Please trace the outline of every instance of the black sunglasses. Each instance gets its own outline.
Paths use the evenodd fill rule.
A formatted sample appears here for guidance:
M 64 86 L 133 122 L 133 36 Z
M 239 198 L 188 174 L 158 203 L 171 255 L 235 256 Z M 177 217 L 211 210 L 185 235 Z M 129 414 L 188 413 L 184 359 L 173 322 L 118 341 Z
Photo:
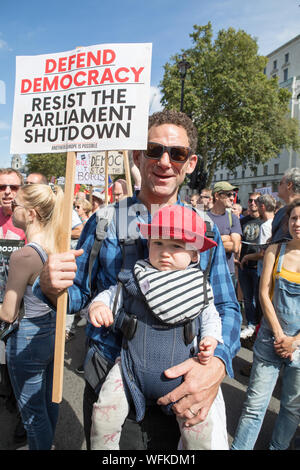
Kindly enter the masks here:
M 146 158 L 155 159 L 159 160 L 162 157 L 163 153 L 167 152 L 169 156 L 171 161 L 179 163 L 185 163 L 193 151 L 188 147 L 178 146 L 165 146 L 161 144 L 153 142 L 148 142 L 147 149 L 144 154 Z
M 235 196 L 235 193 L 231 192 L 221 192 L 218 194 L 225 195 L 226 198 L 231 198 L 229 197 Z
M 20 204 L 19 204 L 14 200 L 12 200 L 11 205 L 12 211 L 14 211 L 17 207 L 21 207 L 22 208 L 27 209 L 26 207 Z M 34 208 L 35 211 L 37 215 L 41 220 L 42 218 L 36 208 Z
M 255 202 L 253 203 L 257 204 L 257 200 L 253 198 L 249 198 L 248 202 L 250 203 Z
M 0 191 L 4 191 L 8 186 L 12 191 L 18 191 L 18 190 L 20 187 L 20 185 L 13 185 L 7 184 L 4 184 L 0 185 Z

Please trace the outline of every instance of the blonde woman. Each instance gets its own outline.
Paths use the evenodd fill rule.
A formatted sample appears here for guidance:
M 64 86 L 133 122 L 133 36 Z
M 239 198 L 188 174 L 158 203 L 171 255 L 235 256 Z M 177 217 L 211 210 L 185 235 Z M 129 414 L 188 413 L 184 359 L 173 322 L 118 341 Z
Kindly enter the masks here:
M 62 227 L 62 215 L 63 191 L 58 187 L 55 194 L 49 186 L 42 184 L 21 186 L 12 204 L 13 212 L 13 222 L 15 226 L 24 230 L 29 243 L 11 255 L 8 279 L 3 303 L 0 312 L 0 319 L 12 323 L 17 318 L 22 300 L 24 301 L 24 315 L 19 323 L 19 327 L 12 332 L 7 338 L 6 345 L 7 363 L 13 389 L 27 434 L 28 445 L 30 450 L 50 450 L 52 445 L 58 416 L 58 405 L 51 400 L 53 371 L 53 363 L 56 319 L 55 312 L 32 294 L 32 285 L 39 274 L 48 255 L 57 251 Z
M 265 252 L 263 268 L 260 284 L 260 300 L 264 315 L 253 350 L 253 364 L 246 398 L 235 437 L 231 449 L 240 450 L 252 450 L 255 444 L 263 422 L 266 411 L 280 372 L 282 373 L 281 387 L 280 410 L 274 426 L 269 446 L 269 450 L 284 450 L 288 448 L 300 421 L 300 316 L 299 309 L 300 287 L 300 199 L 295 199 L 287 208 L 286 212 L 291 240 L 284 243 L 271 245 Z

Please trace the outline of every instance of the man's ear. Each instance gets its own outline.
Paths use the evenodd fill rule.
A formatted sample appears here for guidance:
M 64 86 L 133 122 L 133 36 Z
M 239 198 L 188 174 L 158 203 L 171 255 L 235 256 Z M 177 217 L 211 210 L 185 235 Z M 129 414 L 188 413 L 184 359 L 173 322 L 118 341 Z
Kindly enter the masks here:
M 186 171 L 187 174 L 191 174 L 195 169 L 197 164 L 198 158 L 198 156 L 194 154 L 195 155 L 191 155 L 189 158 Z

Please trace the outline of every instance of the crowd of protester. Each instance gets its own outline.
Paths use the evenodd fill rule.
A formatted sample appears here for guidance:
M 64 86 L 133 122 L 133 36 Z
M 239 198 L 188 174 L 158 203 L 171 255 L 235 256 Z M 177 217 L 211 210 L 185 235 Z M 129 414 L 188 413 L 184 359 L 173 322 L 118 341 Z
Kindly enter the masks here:
M 270 441 L 270 449 L 287 449 L 299 425 L 300 409 L 300 322 L 298 313 L 300 277 L 300 169 L 292 168 L 283 175 L 278 188 L 281 205 L 271 194 L 249 193 L 247 209 L 237 202 L 238 189 L 225 180 L 192 195 L 188 203 L 178 202 L 178 190 L 186 175 L 194 170 L 196 163 L 196 134 L 190 120 L 183 113 L 163 112 L 154 114 L 149 123 L 149 145 L 146 151 L 133 153 L 136 192 L 128 201 L 128 215 L 141 201 L 150 214 L 151 204 L 191 206 L 205 222 L 202 229 L 211 227 L 215 252 L 210 260 L 207 247 L 189 259 L 204 271 L 209 265 L 212 300 L 222 320 L 222 337 L 216 341 L 214 356 L 204 363 L 194 360 L 190 343 L 190 358 L 170 367 L 166 373 L 169 380 L 184 376 L 182 384 L 174 383 L 174 390 L 157 396 L 159 406 L 144 406 L 143 424 L 148 441 L 155 438 L 162 442 L 157 423 L 167 423 L 170 431 L 161 448 L 176 445 L 180 439 L 179 449 L 189 448 L 173 419 L 175 413 L 182 428 L 194 430 L 200 437 L 205 425 L 208 431 L 198 448 L 194 439 L 192 449 L 228 449 L 224 408 L 220 385 L 226 373 L 233 378 L 232 361 L 241 344 L 247 347 L 251 338 L 254 356 L 245 402 L 231 449 L 253 449 L 280 371 L 283 370 L 280 410 Z M 10 323 L 15 321 L 24 302 L 27 308 L 16 329 L 1 346 L 4 351 L 14 398 L 20 412 L 14 439 L 26 439 L 30 450 L 52 449 L 59 406 L 51 402 L 53 368 L 56 297 L 62 289 L 69 288 L 69 300 L 66 325 L 66 342 L 75 337 L 77 326 L 86 325 L 87 339 L 84 362 L 76 371 L 85 374 L 84 409 L 84 424 L 87 449 L 102 449 L 101 444 L 91 445 L 95 436 L 91 434 L 93 410 L 97 405 L 101 386 L 116 361 L 129 361 L 118 332 L 107 325 L 107 306 L 100 326 L 90 321 L 91 310 L 90 299 L 99 293 L 100 284 L 108 291 L 118 282 L 122 266 L 133 271 L 133 281 L 136 277 L 136 261 L 149 257 L 147 239 L 138 248 L 140 257 L 131 254 L 123 261 L 115 225 L 111 224 L 91 273 L 92 295 L 87 289 L 88 258 L 95 236 L 97 210 L 105 206 L 105 194 L 95 188 L 89 192 L 79 191 L 74 196 L 70 247 L 78 253 L 67 259 L 65 253 L 57 253 L 62 217 L 62 189 L 52 189 L 43 175 L 36 173 L 28 175 L 24 184 L 22 175 L 17 170 L 1 169 L 0 174 L 0 218 L 1 238 L 24 240 L 26 245 L 11 256 L 6 292 L 0 311 L 0 319 Z M 118 433 L 118 447 L 126 449 L 145 448 L 145 443 L 136 442 L 138 424 L 127 400 L 123 428 Z M 113 182 L 110 203 L 119 208 L 128 193 L 126 181 L 120 179 Z M 145 219 L 137 209 L 133 217 L 139 228 L 149 223 L 148 215 Z M 61 261 L 65 261 L 66 273 L 78 271 L 74 282 L 68 276 L 62 277 Z M 139 387 L 131 390 L 134 403 L 140 403 L 141 397 Z M 131 340 L 132 321 L 121 333 Z M 32 379 L 38 372 L 42 382 L 32 385 Z M 169 410 L 163 417 L 159 407 Z M 282 294 L 281 283 L 289 294 Z M 209 240 L 202 230 L 202 240 Z M 59 273 L 61 284 L 55 283 Z M 30 339 L 26 336 L 30 328 Z

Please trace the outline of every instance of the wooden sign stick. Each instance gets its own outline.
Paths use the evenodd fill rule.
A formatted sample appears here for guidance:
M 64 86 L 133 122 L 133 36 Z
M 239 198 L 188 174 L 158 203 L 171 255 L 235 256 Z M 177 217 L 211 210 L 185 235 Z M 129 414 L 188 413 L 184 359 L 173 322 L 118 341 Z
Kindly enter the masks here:
M 64 363 L 65 341 L 65 335 L 66 317 L 68 297 L 68 292 L 66 290 L 59 295 L 57 303 L 56 328 L 54 362 L 52 401 L 59 404 L 62 400 Z M 59 252 L 64 252 L 70 249 L 72 217 L 74 188 L 76 161 L 76 156 L 75 152 L 67 152 L 67 159 L 64 196 L 64 205 L 63 210 L 65 223 Z
M 131 197 L 133 193 L 132 192 L 131 174 L 130 169 L 128 153 L 128 151 L 123 151 L 124 164 L 125 174 L 127 184 L 127 188 L 128 196 Z
M 105 151 L 105 204 L 107 205 L 109 203 L 108 198 L 108 181 L 109 177 L 108 162 L 108 151 Z

